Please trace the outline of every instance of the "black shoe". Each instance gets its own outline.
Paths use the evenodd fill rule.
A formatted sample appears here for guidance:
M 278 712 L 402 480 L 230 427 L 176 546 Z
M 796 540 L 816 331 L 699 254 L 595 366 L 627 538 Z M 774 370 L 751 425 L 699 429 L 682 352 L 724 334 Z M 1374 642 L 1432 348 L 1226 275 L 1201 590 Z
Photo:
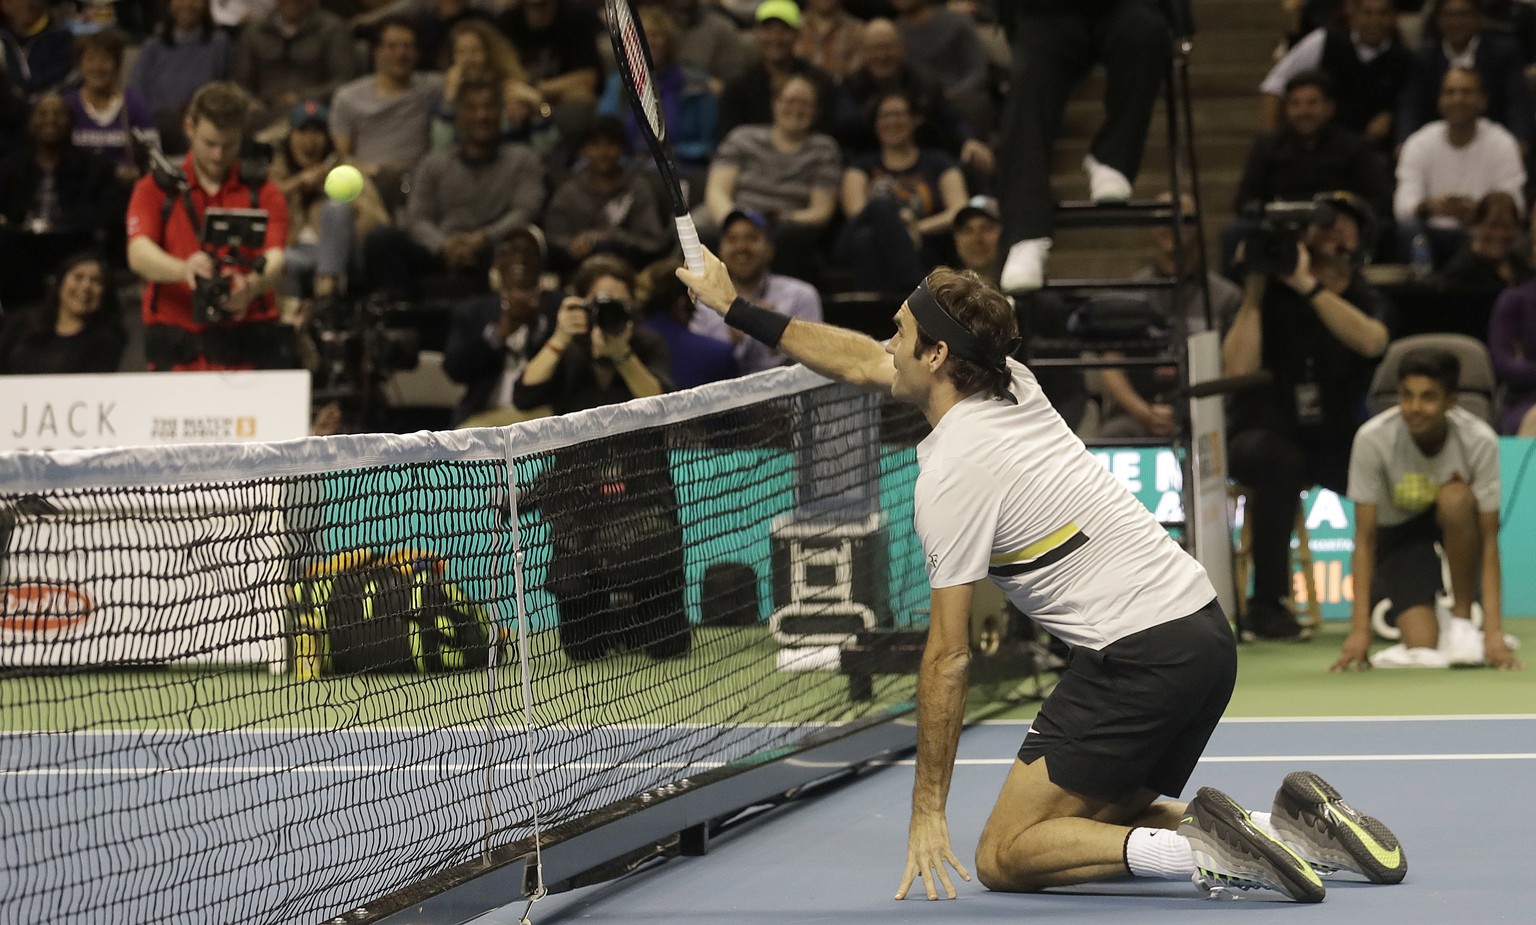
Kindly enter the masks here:
M 1356 872 L 1376 884 L 1396 884 L 1404 879 L 1407 869 L 1406 856 L 1394 834 L 1377 819 L 1359 812 L 1346 803 L 1335 789 L 1313 772 L 1300 771 L 1289 774 L 1275 795 L 1271 822 L 1288 844 L 1315 868 L 1325 873 L 1340 869 Z
M 1317 903 L 1324 899 L 1326 891 L 1321 879 L 1311 866 L 1293 850 L 1258 827 L 1243 808 L 1219 790 L 1205 786 L 1188 806 L 1178 830 L 1190 840 L 1198 867 L 1195 883 L 1212 892 L 1229 888 L 1244 890 L 1262 888 L 1280 892 L 1296 902 Z
M 1281 602 L 1264 598 L 1251 598 L 1248 603 L 1243 622 L 1244 628 L 1257 638 L 1275 640 L 1304 640 L 1311 637 L 1311 629 L 1302 626 L 1291 611 Z

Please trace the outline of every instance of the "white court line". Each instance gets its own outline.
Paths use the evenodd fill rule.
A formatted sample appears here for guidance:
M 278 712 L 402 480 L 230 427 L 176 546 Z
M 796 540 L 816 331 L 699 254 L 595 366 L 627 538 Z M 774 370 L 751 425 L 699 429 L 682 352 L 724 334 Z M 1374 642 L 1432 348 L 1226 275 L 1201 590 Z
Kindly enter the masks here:
M 1201 764 L 1269 763 L 1364 762 L 1468 761 L 1536 760 L 1536 753 L 1463 753 L 1459 754 L 1393 754 L 1371 755 L 1275 755 L 1253 756 L 1207 756 L 1200 759 Z M 979 766 L 1012 765 L 1016 758 L 988 758 L 984 759 L 959 759 L 954 763 L 958 766 Z M 915 766 L 915 759 L 906 759 L 888 763 L 901 766 Z
M 442 733 L 482 734 L 487 731 L 483 723 L 433 727 L 409 726 L 378 726 L 326 729 L 315 727 L 261 727 L 226 729 L 133 728 L 78 730 L 0 730 L 0 737 L 39 737 L 104 736 L 143 737 L 168 736 L 244 736 L 267 735 L 283 736 L 346 735 L 422 735 Z M 674 729 L 697 730 L 744 729 L 756 730 L 791 729 L 825 730 L 839 728 L 841 723 L 812 724 L 806 723 L 774 722 L 770 723 L 689 723 L 655 724 L 630 723 L 595 726 L 581 726 L 562 724 L 534 726 L 534 732 L 565 732 L 584 733 L 639 730 L 654 731 Z M 523 725 L 502 723 L 493 727 L 494 731 L 521 732 L 528 728 Z
M 53 768 L 10 770 L 0 769 L 0 778 L 41 777 L 191 775 L 232 775 L 299 774 L 311 775 L 342 774 L 347 775 L 412 773 L 417 774 L 470 773 L 488 771 L 527 772 L 527 764 L 518 763 L 491 765 L 345 765 L 327 764 L 308 766 L 234 766 L 230 767 L 198 766 L 179 768 L 120 767 L 112 768 Z M 557 764 L 535 764 L 535 770 L 582 769 L 647 769 L 666 768 L 707 770 L 723 767 L 726 762 L 673 762 L 616 764 L 595 762 Z
M 526 773 L 527 765 L 519 763 L 508 765 L 442 765 L 420 766 L 380 765 L 252 766 L 220 767 L 200 766 L 181 768 L 71 768 L 0 770 L 0 777 L 106 776 L 147 776 L 159 774 L 192 775 L 324 774 L 349 774 L 413 773 L 418 774 L 467 773 L 490 770 Z M 1534 753 L 1393 754 L 1371 755 L 1304 755 L 1208 756 L 1200 759 L 1201 763 L 1222 764 L 1250 763 L 1386 762 L 1447 761 L 1515 761 L 1536 760 Z M 536 770 L 571 769 L 632 769 L 675 768 L 707 770 L 725 766 L 724 762 L 677 762 L 612 764 L 597 762 L 536 764 Z M 986 758 L 982 759 L 957 759 L 956 766 L 1001 766 L 1014 764 L 1015 758 Z M 915 766 L 915 759 L 870 762 L 870 766 Z
M 1522 721 L 1536 720 L 1536 714 L 1436 714 L 1432 715 L 1376 715 L 1328 716 L 1224 717 L 1221 724 L 1321 723 L 1365 723 L 1499 721 L 1503 720 Z M 1033 719 L 997 719 L 981 721 L 973 725 L 999 725 L 1006 726 L 1031 724 Z
M 312 736 L 322 731 L 326 736 L 347 735 L 422 735 L 447 732 L 462 733 L 484 733 L 484 725 L 456 725 L 436 727 L 406 726 L 391 727 L 383 726 L 355 727 L 325 730 L 312 727 L 261 727 L 226 729 L 131 728 L 80 730 L 0 730 L 0 737 L 101 736 L 250 736 L 263 735 L 286 736 Z M 1224 717 L 1221 724 L 1338 723 L 1455 722 L 1470 721 L 1536 721 L 1536 714 L 1437 714 L 1433 715 L 1394 715 L 1243 717 Z M 818 728 L 808 724 L 775 722 L 743 724 L 688 723 L 662 724 L 628 723 L 598 726 L 581 726 L 565 724 L 537 726 L 534 731 L 589 733 L 607 731 L 681 729 L 701 730 Z M 1029 726 L 1032 719 L 994 719 L 978 721 L 975 726 Z M 498 731 L 523 731 L 524 725 L 503 723 L 493 727 Z M 819 728 L 835 728 L 843 724 L 832 723 Z

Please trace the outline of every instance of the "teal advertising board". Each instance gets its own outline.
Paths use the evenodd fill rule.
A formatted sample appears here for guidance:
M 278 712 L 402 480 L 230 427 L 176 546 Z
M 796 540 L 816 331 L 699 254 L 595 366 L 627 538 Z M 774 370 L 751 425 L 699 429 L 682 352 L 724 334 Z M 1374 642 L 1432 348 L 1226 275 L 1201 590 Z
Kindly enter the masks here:
M 1504 613 L 1519 616 L 1536 615 L 1536 574 L 1529 565 L 1536 562 L 1536 485 L 1523 484 L 1536 478 L 1529 470 L 1536 451 L 1536 440 L 1507 437 L 1500 439 L 1502 492 L 1500 545 L 1504 590 Z M 1350 565 L 1354 542 L 1352 501 L 1320 487 L 1308 493 L 1304 502 L 1316 587 L 1325 619 L 1348 620 L 1353 599 Z M 1175 455 L 1166 448 L 1133 448 L 1092 451 L 1101 464 L 1165 523 L 1181 522 L 1180 491 L 1182 475 Z M 1302 576 L 1293 559 L 1293 581 L 1297 600 L 1306 599 Z

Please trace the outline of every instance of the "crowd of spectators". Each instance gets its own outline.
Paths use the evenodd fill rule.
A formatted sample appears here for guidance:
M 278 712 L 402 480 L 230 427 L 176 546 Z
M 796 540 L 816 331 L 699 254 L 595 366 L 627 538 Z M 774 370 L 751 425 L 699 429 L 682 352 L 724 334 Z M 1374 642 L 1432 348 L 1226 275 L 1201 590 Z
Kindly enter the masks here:
M 613 65 L 600 3 L 590 0 L 136 0 L 0 0 L 0 304 L 17 330 L 38 328 L 59 269 L 79 254 L 95 253 L 112 292 L 140 291 L 144 365 L 152 369 L 324 366 L 325 333 L 365 301 L 435 310 L 449 319 L 421 330 L 422 345 L 445 354 L 444 370 L 467 388 L 456 422 L 518 418 L 524 367 L 574 331 L 544 292 L 563 292 L 594 265 L 617 261 L 645 285 L 620 297 L 640 346 L 663 357 L 656 382 L 695 384 L 784 362 L 698 317 L 663 272 L 677 260 L 671 206 Z M 636 4 L 656 66 L 656 82 L 685 193 L 705 242 L 719 249 L 742 285 L 786 313 L 819 319 L 824 293 L 908 286 L 937 264 L 964 260 L 955 219 L 972 195 L 989 193 L 997 170 L 992 145 L 1007 72 L 995 3 L 922 0 L 641 0 Z M 264 238 L 231 251 L 201 241 L 208 208 L 266 211 Z M 362 194 L 346 204 L 326 197 L 323 182 L 335 166 L 354 165 L 364 177 Z M 541 305 L 538 323 L 509 306 Z M 611 401 L 617 389 L 582 391 Z M 596 369 L 617 358 L 593 352 Z M 980 212 L 995 227 L 996 203 Z M 57 354 L 53 371 L 75 370 Z M 666 361 L 668 345 L 690 351 Z
M 107 4 L 0 0 L 0 295 L 9 339 L 49 337 L 50 350 L 22 352 L 56 372 L 98 367 L 111 352 L 64 277 L 96 266 L 111 310 L 129 272 L 141 282 L 146 364 L 152 369 L 317 364 L 313 340 L 283 347 L 284 330 L 362 301 L 445 305 L 435 344 L 466 395 L 453 420 L 483 424 L 571 406 L 553 395 L 568 386 L 584 401 L 605 401 L 767 368 L 784 360 L 695 312 L 668 276 L 677 259 L 670 207 L 620 84 L 596 0 L 119 0 Z M 969 267 L 1006 284 L 1020 244 L 1036 239 L 1035 280 L 1050 234 L 1049 158 L 1067 92 L 1097 61 L 1106 64 L 1105 122 L 1084 160 L 1097 201 L 1130 196 L 1158 83 L 1144 77 L 1167 66 L 1167 12 L 1148 0 L 985 2 L 981 0 L 639 0 L 667 124 L 691 214 L 744 293 L 795 317 L 820 318 L 828 295 L 855 290 L 903 291 L 940 263 Z M 1257 519 L 1279 526 L 1288 507 L 1265 508 L 1265 485 L 1340 484 L 1363 377 L 1407 315 L 1422 329 L 1470 330 L 1485 340 L 1507 392 L 1501 430 L 1536 432 L 1536 292 L 1529 244 L 1536 22 L 1528 4 L 1455 0 L 1310 0 L 1284 3 L 1285 38 L 1259 91 L 1264 132 L 1254 141 L 1206 291 L 1211 310 L 1185 292 L 1157 305 L 1160 314 L 1223 330 L 1229 369 L 1265 368 L 1274 374 L 1233 436 L 1233 464 L 1262 459 Z M 1174 425 L 1170 383 L 1112 371 L 1102 378 L 1103 430 L 1118 436 L 1165 435 Z M 1255 268 L 1247 251 L 1269 203 L 1323 198 L 1331 207 L 1297 226 L 1300 266 Z M 208 207 L 266 210 L 265 239 L 214 260 L 198 239 Z M 1155 235 L 1147 276 L 1188 277 L 1202 263 L 1190 240 Z M 614 282 L 627 324 L 601 335 L 592 298 L 561 304 L 571 285 Z M 347 204 L 325 197 L 324 177 L 341 163 L 363 172 L 363 194 Z M 1365 273 L 1367 259 L 1413 265 L 1414 279 L 1383 294 Z M 226 300 L 209 312 L 195 293 L 227 276 Z M 1280 301 L 1318 325 L 1271 325 Z M 1299 462 L 1281 480 L 1271 463 L 1290 452 Z

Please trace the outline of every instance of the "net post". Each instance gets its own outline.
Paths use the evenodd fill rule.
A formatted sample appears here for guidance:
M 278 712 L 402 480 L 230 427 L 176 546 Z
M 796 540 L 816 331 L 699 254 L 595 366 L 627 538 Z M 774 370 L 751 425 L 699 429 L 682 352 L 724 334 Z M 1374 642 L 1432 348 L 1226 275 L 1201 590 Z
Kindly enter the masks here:
M 525 553 L 518 515 L 520 487 L 517 480 L 513 428 L 503 428 L 503 444 L 513 558 L 512 563 L 513 591 L 517 623 L 517 640 L 526 740 L 527 777 L 532 833 L 533 855 L 531 869 L 525 876 L 525 893 L 529 900 L 529 909 L 546 895 L 541 847 L 543 836 L 536 762 L 537 740 L 533 703 L 532 680 L 529 665 L 529 615 L 525 593 Z M 525 922 L 529 912 L 525 910 L 523 917 Z

